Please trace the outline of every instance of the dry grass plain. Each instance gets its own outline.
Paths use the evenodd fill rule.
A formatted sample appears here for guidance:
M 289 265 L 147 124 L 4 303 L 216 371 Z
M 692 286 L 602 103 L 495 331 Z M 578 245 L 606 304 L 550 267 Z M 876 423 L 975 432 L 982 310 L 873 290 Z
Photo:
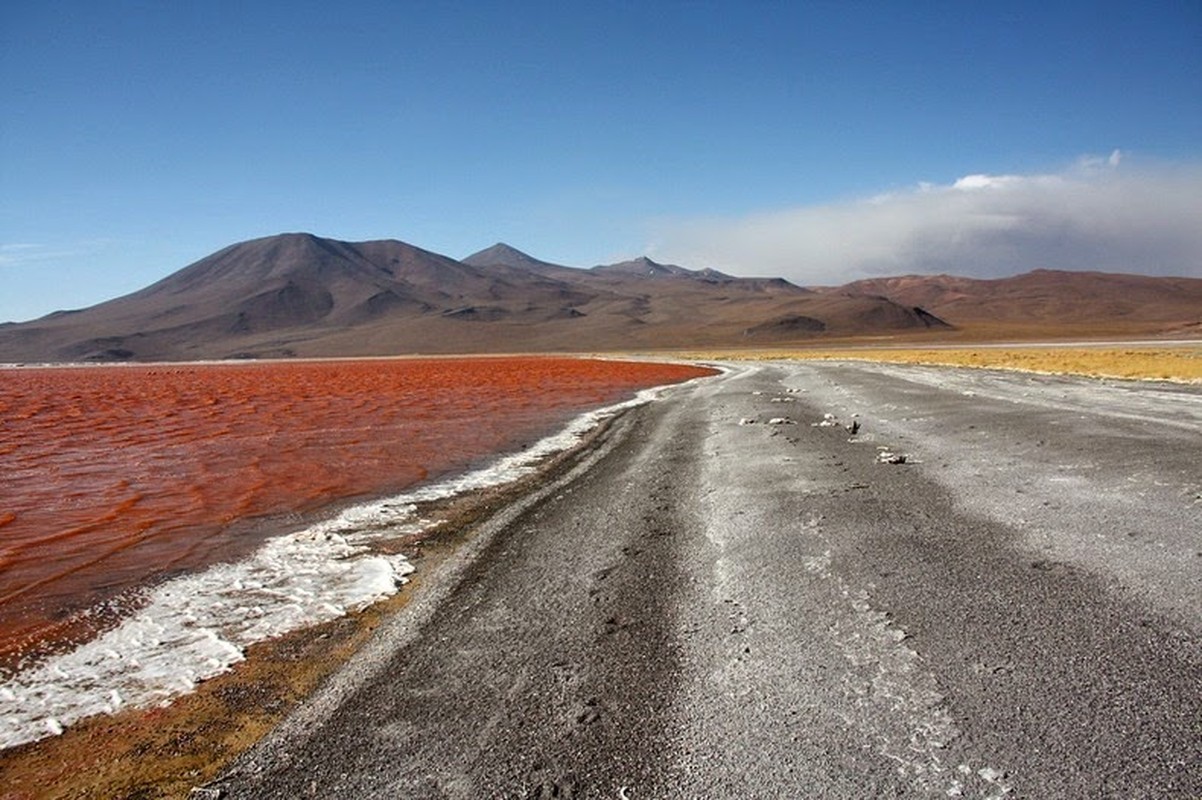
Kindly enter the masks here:
M 701 360 L 750 360 L 773 359 L 800 360 L 852 360 L 1014 370 L 1045 374 L 1059 374 L 1130 380 L 1162 380 L 1187 383 L 1202 383 L 1202 341 L 1188 344 L 1126 347 L 1082 346 L 1039 346 L 938 348 L 910 347 L 898 348 L 846 347 L 693 353 L 687 358 Z

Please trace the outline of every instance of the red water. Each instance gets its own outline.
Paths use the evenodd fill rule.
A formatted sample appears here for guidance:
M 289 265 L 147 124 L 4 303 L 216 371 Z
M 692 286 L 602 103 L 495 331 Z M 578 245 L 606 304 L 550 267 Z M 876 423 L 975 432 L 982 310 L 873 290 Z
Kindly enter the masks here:
M 174 571 L 198 568 L 246 552 L 256 519 L 280 523 L 279 515 L 311 513 L 336 500 L 392 493 L 419 482 L 478 464 L 489 455 L 538 440 L 581 412 L 628 398 L 638 389 L 687 379 L 711 372 L 690 366 L 558 358 L 491 358 L 0 369 L 0 658 L 67 635 L 85 608 Z

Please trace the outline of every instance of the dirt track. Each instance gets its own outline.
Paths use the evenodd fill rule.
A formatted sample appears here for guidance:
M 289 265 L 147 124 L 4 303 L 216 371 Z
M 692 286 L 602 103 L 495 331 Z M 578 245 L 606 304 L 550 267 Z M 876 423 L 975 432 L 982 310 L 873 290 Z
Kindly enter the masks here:
M 1202 795 L 1202 470 L 1202 390 L 1192 388 L 894 366 L 811 364 L 735 366 L 727 376 L 683 388 L 618 420 L 589 463 L 495 521 L 426 603 L 416 603 L 375 646 L 215 786 L 232 797 L 676 797 L 1059 796 L 1188 797 Z M 863 426 L 854 438 L 841 426 L 855 419 Z M 907 460 L 882 464 L 882 448 Z

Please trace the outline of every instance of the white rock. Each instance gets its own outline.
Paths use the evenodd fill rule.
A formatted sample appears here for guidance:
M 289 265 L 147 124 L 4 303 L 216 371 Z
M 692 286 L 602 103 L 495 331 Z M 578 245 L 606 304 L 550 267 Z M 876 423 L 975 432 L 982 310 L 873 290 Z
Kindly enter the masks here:
M 978 775 L 984 780 L 991 783 L 995 783 L 999 781 L 1004 777 L 1004 773 L 991 767 L 985 767 L 977 771 Z

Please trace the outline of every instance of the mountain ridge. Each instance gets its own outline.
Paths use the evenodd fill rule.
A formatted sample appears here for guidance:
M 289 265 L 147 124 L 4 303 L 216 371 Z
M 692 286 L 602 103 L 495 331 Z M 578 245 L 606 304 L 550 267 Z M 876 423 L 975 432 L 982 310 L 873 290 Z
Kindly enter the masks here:
M 1041 268 L 1017 275 L 990 279 L 950 275 L 905 275 L 856 281 L 842 286 L 839 290 L 886 296 L 902 304 L 917 305 L 957 326 L 1002 325 L 1017 330 L 1056 327 L 1075 329 L 1090 327 L 1121 332 L 1125 327 L 1135 331 L 1170 333 L 1202 324 L 1202 279 L 1088 271 L 1072 271 Z
M 904 336 L 976 324 L 991 314 L 989 293 L 1034 308 L 1038 314 L 1073 305 L 1073 299 L 1048 300 L 1055 282 L 1071 283 L 1085 310 L 1061 311 L 1070 327 L 1101 306 L 1127 319 L 1155 317 L 1158 325 L 1190 325 L 1202 307 L 1202 281 L 1132 283 L 1132 276 L 1123 276 L 1124 301 L 1104 297 L 1115 276 L 1075 278 L 1039 273 L 1000 285 L 955 277 L 906 276 L 855 282 L 839 287 L 801 287 L 780 278 L 740 278 L 711 269 L 693 270 L 643 257 L 587 269 L 545 262 L 502 242 L 459 260 L 394 239 L 348 242 L 302 233 L 284 233 L 229 245 L 137 291 L 84 309 L 55 312 L 33 321 L 0 325 L 0 362 L 83 361 L 350 356 L 508 352 L 583 352 L 702 347 L 768 347 L 833 338 Z M 1159 303 L 1160 314 L 1137 313 L 1140 297 Z M 1014 324 L 1032 321 L 1014 311 Z M 1197 297 L 1192 317 L 1183 311 Z M 1180 295 L 1172 304 L 1164 293 Z

